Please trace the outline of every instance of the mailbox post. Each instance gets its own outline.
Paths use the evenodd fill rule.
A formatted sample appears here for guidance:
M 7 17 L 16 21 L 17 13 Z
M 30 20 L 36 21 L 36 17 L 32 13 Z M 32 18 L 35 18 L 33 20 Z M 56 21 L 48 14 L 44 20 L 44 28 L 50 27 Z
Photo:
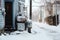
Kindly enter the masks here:
M 31 20 L 27 20 L 26 24 L 27 23 L 28 32 L 31 33 L 32 23 L 32 21 Z

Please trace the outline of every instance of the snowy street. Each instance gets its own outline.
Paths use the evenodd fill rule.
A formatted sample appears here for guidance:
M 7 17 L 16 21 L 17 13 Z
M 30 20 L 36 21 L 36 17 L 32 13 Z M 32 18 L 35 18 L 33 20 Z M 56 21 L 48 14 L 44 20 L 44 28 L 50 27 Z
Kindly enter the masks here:
M 37 22 L 33 22 L 32 25 L 33 23 L 32 28 L 32 33 L 31 34 L 26 31 L 21 32 L 17 31 L 11 33 L 11 35 L 8 35 L 8 33 L 5 37 L 3 34 L 0 36 L 0 40 L 59 40 L 60 38 L 59 34 L 60 36 L 59 26 L 57 27 L 48 25 L 48 24 L 39 23 Z M 16 33 L 20 33 L 21 34 L 16 34 Z
M 60 0 L 0 0 L 0 40 L 60 40 Z

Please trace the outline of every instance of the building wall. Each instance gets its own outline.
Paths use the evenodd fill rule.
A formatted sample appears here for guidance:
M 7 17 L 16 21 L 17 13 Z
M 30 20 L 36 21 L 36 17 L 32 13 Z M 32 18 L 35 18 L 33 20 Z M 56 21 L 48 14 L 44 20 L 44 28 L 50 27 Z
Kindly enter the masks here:
M 23 1 L 24 3 L 24 0 L 6 0 L 1 0 L 1 7 L 4 8 L 5 8 L 5 4 L 4 6 L 5 2 L 5 1 L 9 2 L 7 1 L 12 1 L 13 3 L 13 23 L 12 21 L 14 30 L 15 28 L 15 17 L 17 16 L 18 12 L 18 1 Z
M 16 15 L 18 12 L 18 0 L 14 0 L 13 7 L 13 26 L 15 30 L 15 19 Z
M 1 0 L 1 8 L 4 8 L 4 0 Z
M 52 6 L 51 14 L 52 13 L 53 17 L 55 16 L 55 18 L 53 18 L 53 21 L 54 19 L 57 20 L 55 21 L 57 23 L 58 22 L 60 23 L 60 2 L 59 2 L 60 0 L 52 0 L 50 2 Z M 49 13 L 48 10 L 45 9 L 45 13 L 47 18 L 49 16 Z M 57 18 L 56 15 L 58 15 L 59 17 Z M 48 3 L 49 7 L 51 6 Z M 45 7 L 45 8 L 47 8 Z M 51 9 L 51 8 L 50 8 Z M 53 22 L 54 22 L 54 21 Z
M 54 4 L 53 11 L 54 15 L 59 15 L 59 24 L 60 22 L 60 4 Z
M 18 14 L 18 1 L 26 2 L 23 0 L 14 0 L 13 7 L 13 26 L 15 29 L 15 19 Z M 22 8 L 21 10 L 23 11 Z M 21 5 L 21 7 L 22 7 L 22 6 Z

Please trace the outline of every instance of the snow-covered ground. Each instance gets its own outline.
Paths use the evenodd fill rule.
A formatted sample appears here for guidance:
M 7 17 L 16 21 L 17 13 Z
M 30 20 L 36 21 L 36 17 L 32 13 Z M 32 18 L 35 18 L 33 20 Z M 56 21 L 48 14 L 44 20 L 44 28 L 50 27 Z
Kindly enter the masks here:
M 3 36 L 5 35 L 0 36 L 0 40 L 60 40 L 60 26 L 59 28 L 60 25 L 56 26 L 58 27 L 54 26 L 51 26 L 47 24 L 44 23 L 32 22 L 32 30 L 31 28 L 32 32 L 31 34 L 26 31 L 21 32 L 17 31 L 11 33 L 11 35 L 9 35 Z M 17 33 L 17 34 L 16 35 L 16 33 Z
M 32 31 L 36 31 L 38 34 L 38 32 L 43 33 L 45 33 L 47 37 L 48 37 L 53 40 L 60 40 L 60 24 L 56 27 L 57 26 L 52 26 L 45 23 L 43 23 L 33 22 L 33 27 L 34 25 L 36 26 L 32 28 Z M 40 30 L 40 31 L 39 32 L 39 30 Z

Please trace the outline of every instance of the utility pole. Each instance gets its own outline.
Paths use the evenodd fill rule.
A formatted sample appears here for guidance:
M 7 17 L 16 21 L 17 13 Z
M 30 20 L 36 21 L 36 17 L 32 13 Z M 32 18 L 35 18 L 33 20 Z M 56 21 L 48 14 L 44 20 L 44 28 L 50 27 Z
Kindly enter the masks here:
M 30 0 L 30 19 L 32 19 L 32 0 Z
M 56 0 L 55 0 L 56 4 L 56 15 L 55 13 L 56 17 L 56 28 L 57 26 L 57 4 Z
M 30 0 L 30 19 L 32 19 L 32 0 Z M 32 22 L 28 21 L 29 26 L 28 27 L 28 33 L 31 33 Z

